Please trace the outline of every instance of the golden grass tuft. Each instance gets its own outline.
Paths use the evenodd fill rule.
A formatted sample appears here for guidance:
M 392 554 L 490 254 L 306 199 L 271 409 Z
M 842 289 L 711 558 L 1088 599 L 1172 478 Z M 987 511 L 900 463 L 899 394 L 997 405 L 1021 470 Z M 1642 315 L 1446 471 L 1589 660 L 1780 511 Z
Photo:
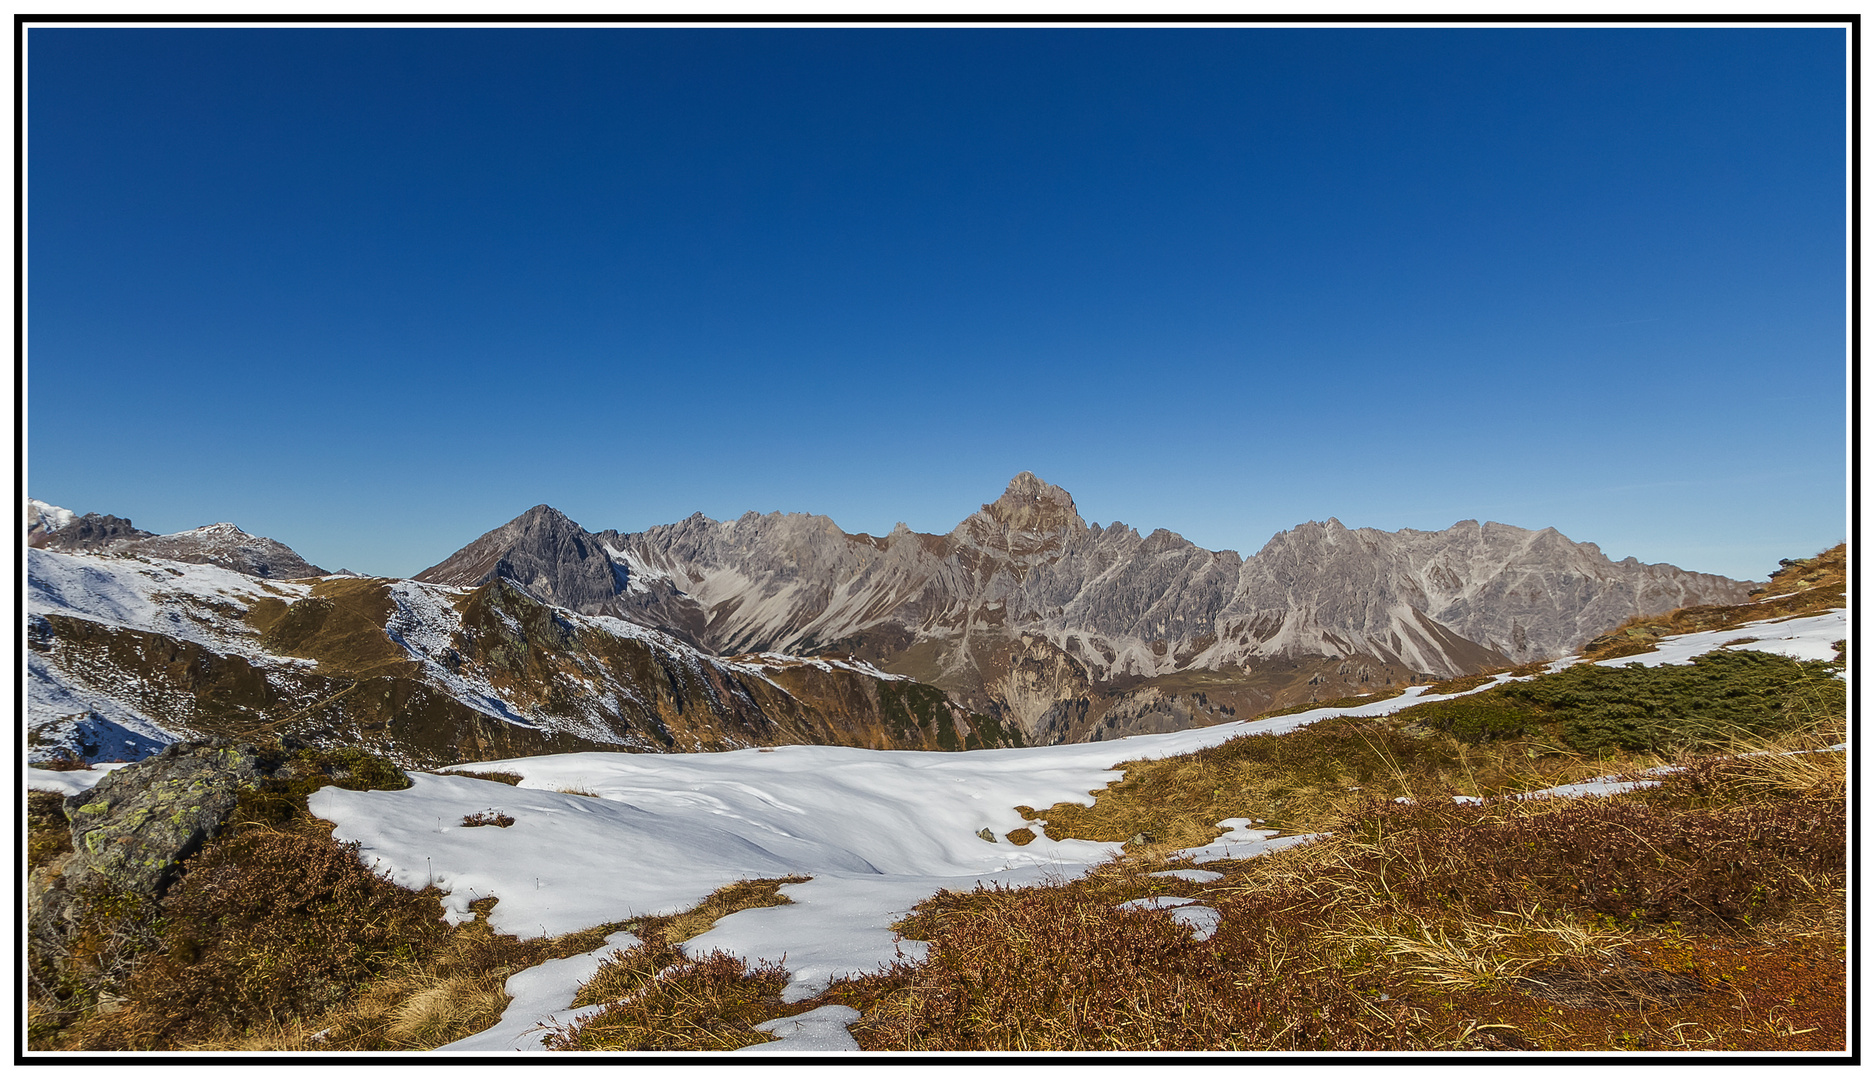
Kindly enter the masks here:
M 458 776 L 493 782 L 511 786 L 518 786 L 523 778 L 520 774 L 506 771 L 474 771 L 459 769 L 449 769 L 444 771 L 442 775 Z
M 1483 796 L 1555 786 L 1610 772 L 1610 763 L 1562 750 L 1539 739 L 1518 739 L 1470 745 L 1443 733 L 1423 730 L 1395 718 L 1333 718 L 1281 736 L 1250 735 L 1186 756 L 1124 763 L 1125 777 L 1097 794 L 1093 806 L 1065 802 L 1043 810 L 1018 808 L 1051 838 L 1125 842 L 1143 833 L 1151 842 L 1128 849 L 1136 854 L 1165 852 L 1207 843 L 1221 834 L 1217 821 L 1242 816 L 1280 831 L 1315 832 L 1372 798 L 1448 798 L 1454 794 Z M 1658 764 L 1653 756 L 1631 755 L 1618 759 L 1631 768 Z

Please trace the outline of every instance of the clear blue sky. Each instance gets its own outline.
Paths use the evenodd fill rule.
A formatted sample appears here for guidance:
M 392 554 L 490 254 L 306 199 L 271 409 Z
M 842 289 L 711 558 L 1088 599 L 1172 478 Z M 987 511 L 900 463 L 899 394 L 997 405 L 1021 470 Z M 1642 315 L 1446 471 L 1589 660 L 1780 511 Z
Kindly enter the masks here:
M 1170 528 L 1205 546 L 1254 552 L 1276 531 L 1333 515 L 1351 527 L 1442 529 L 1466 517 L 1557 529 L 1610 553 L 1750 578 L 1846 537 L 1845 35 L 1837 29 L 617 30 L 37 29 L 28 33 L 28 493 L 74 510 L 117 513 L 160 532 L 229 519 L 331 568 L 409 575 L 536 503 L 552 503 L 592 530 L 773 510 L 825 512 L 848 531 L 947 530 L 1025 468 L 1070 490 L 1088 520 Z

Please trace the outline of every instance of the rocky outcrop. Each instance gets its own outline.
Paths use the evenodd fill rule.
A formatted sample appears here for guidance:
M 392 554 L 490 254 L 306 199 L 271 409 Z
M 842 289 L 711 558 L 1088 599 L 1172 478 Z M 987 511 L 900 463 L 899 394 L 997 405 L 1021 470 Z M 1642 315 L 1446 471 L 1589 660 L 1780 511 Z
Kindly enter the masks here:
M 135 765 L 110 772 L 91 789 L 66 799 L 65 812 L 71 826 L 74 853 L 62 872 L 68 887 L 82 890 L 96 881 L 113 891 L 154 898 L 162 893 L 183 860 L 217 832 L 234 808 L 240 791 L 257 783 L 264 774 L 256 749 L 183 742 Z
M 103 514 L 87 513 L 52 531 L 47 531 L 36 537 L 29 533 L 29 545 L 60 551 L 87 551 L 113 547 L 119 544 L 154 537 L 155 534 L 134 527 L 129 519 Z
M 94 909 L 101 905 L 118 919 L 146 923 L 153 919 L 158 901 L 181 871 L 182 863 L 219 832 L 235 808 L 241 790 L 256 786 L 268 772 L 253 747 L 195 743 L 171 745 L 158 755 L 108 774 L 89 790 L 65 799 L 64 812 L 70 827 L 73 852 L 31 874 L 28 891 L 27 930 L 35 980 L 55 979 L 57 967 Z

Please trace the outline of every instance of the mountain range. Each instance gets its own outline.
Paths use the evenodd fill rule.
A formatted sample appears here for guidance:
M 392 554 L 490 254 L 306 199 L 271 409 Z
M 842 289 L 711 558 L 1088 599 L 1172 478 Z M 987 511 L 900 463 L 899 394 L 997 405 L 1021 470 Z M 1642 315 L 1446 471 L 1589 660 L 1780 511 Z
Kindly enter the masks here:
M 295 731 L 315 741 L 353 740 L 417 765 L 568 749 L 715 749 L 789 741 L 933 749 L 1085 741 L 1200 726 L 1280 708 L 1563 655 L 1627 619 L 1692 605 L 1743 602 L 1752 583 L 1604 555 L 1557 532 L 1466 520 L 1439 532 L 1348 529 L 1332 518 L 1279 533 L 1252 557 L 1201 548 L 1170 531 L 1089 525 L 1063 489 L 1025 473 L 948 533 L 847 534 L 823 515 L 750 513 L 726 522 L 699 515 L 637 533 L 589 532 L 553 508 L 538 505 L 407 581 L 327 574 L 283 545 L 224 523 L 157 537 L 123 519 L 28 502 L 30 725 L 37 755 L 71 751 L 93 759 L 189 735 Z
M 538 506 L 417 575 L 416 580 L 467 586 L 506 576 L 551 603 L 661 628 L 714 653 L 840 651 L 937 685 L 974 709 L 1009 712 L 1030 736 L 1076 739 L 1097 698 L 1183 675 L 1230 673 L 1241 708 L 1270 707 L 1302 684 L 1352 686 L 1443 677 L 1560 656 L 1630 617 L 1698 604 L 1742 602 L 1752 584 L 1629 558 L 1618 562 L 1557 532 L 1464 520 L 1441 532 L 1350 530 L 1332 518 L 1278 534 L 1252 557 L 1204 549 L 1169 531 L 1087 525 L 1067 492 L 1026 472 L 946 535 L 921 534 L 900 526 L 884 537 L 845 533 L 825 516 L 775 513 L 719 522 L 701 515 L 639 533 L 587 532 L 550 507 Z

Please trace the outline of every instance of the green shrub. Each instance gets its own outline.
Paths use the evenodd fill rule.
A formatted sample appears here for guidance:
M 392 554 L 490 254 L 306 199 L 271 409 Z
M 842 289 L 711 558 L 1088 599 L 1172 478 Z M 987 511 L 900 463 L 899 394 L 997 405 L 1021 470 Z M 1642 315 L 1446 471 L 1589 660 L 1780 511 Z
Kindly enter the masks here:
M 1561 724 L 1560 735 L 1572 748 L 1592 753 L 1606 749 L 1643 750 L 1711 747 L 1740 736 L 1769 737 L 1801 727 L 1832 711 L 1839 715 L 1845 702 L 1844 687 L 1827 662 L 1805 662 L 1765 652 L 1720 650 L 1693 658 L 1692 664 L 1645 667 L 1636 662 L 1618 667 L 1582 664 L 1526 683 L 1510 683 L 1498 690 L 1506 698 L 1538 706 Z
M 1468 743 L 1477 743 L 1520 736 L 1536 724 L 1537 718 L 1530 709 L 1513 704 L 1497 694 L 1487 693 L 1417 706 L 1402 713 L 1403 718 L 1443 732 Z
M 1693 658 L 1690 664 L 1602 666 L 1588 663 L 1465 697 L 1413 706 L 1397 715 L 1403 720 L 1446 732 L 1471 744 L 1548 730 L 1570 748 L 1588 753 L 1712 748 L 1742 737 L 1765 738 L 1800 728 L 1829 715 L 1842 715 L 1845 685 L 1835 675 L 1837 665 L 1820 661 L 1801 661 L 1765 652 L 1723 649 Z

